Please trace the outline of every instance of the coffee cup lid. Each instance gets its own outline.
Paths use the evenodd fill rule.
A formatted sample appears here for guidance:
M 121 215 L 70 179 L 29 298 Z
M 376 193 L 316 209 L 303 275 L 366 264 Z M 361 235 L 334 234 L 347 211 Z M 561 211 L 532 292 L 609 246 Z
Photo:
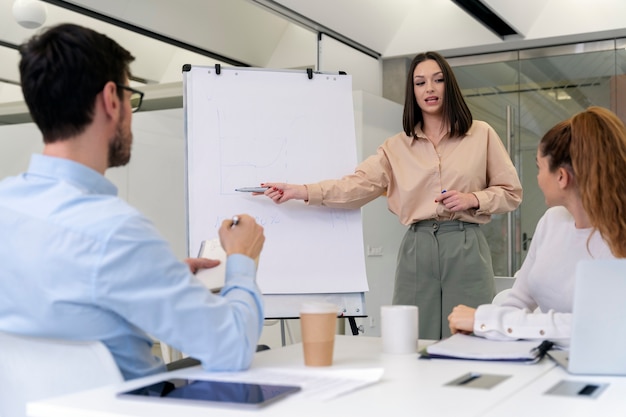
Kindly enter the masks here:
M 316 314 L 331 313 L 339 313 L 339 307 L 333 303 L 323 302 L 306 302 L 301 304 L 300 313 Z

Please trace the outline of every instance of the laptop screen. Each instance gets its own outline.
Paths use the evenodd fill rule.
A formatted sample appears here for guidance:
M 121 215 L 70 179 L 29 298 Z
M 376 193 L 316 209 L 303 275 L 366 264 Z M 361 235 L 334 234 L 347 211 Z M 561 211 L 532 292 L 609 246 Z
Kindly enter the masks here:
M 577 265 L 576 273 L 568 370 L 574 374 L 626 375 L 626 259 L 609 259 L 605 260 L 581 260 Z

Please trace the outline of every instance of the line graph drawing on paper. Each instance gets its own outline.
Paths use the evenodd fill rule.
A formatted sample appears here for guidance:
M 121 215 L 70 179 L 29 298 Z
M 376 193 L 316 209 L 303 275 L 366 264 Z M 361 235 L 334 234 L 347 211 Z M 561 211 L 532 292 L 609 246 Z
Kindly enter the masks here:
M 233 111 L 241 114 L 242 109 L 226 109 L 221 108 L 217 112 L 218 131 L 220 192 L 224 194 L 234 193 L 235 188 L 246 186 L 257 186 L 263 181 L 272 181 L 289 182 L 298 166 L 304 167 L 304 161 L 299 161 L 297 149 L 298 131 L 304 126 L 311 122 L 305 115 L 286 115 L 280 118 L 285 121 L 278 123 L 267 124 L 267 118 L 253 116 L 250 125 L 254 127 L 250 129 L 241 129 L 241 123 L 231 123 L 231 120 L 242 120 L 232 115 Z

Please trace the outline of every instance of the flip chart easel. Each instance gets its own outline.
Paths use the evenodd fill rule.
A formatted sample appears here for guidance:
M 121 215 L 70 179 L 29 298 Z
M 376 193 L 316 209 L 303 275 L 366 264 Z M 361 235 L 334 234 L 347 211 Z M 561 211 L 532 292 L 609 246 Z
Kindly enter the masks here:
M 357 163 L 351 79 L 348 74 L 252 68 L 230 68 L 184 65 L 183 72 L 186 155 L 186 187 L 188 251 L 191 257 L 196 254 L 202 240 L 215 238 L 222 221 L 236 214 L 245 213 L 252 215 L 264 228 L 266 240 L 258 268 L 257 281 L 264 295 L 266 319 L 299 318 L 299 305 L 304 301 L 317 300 L 335 302 L 345 318 L 366 316 L 364 292 L 368 290 L 365 268 L 361 211 L 308 206 L 300 200 L 277 205 L 268 198 L 235 191 L 236 188 L 256 186 L 265 181 L 300 183 L 311 183 L 327 178 L 338 178 L 353 171 Z M 357 334 L 355 322 L 350 320 L 352 332 Z

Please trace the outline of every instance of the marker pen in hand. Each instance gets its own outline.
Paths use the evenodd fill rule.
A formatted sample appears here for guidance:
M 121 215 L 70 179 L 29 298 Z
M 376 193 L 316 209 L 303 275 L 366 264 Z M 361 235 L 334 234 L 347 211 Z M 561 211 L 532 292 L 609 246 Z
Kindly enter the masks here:
M 235 191 L 240 192 L 260 193 L 264 193 L 269 187 L 242 187 L 240 188 L 236 188 Z
M 237 225 L 238 225 L 239 221 L 240 221 L 239 217 L 235 215 L 235 216 L 232 217 L 232 222 L 231 227 L 233 227 Z

